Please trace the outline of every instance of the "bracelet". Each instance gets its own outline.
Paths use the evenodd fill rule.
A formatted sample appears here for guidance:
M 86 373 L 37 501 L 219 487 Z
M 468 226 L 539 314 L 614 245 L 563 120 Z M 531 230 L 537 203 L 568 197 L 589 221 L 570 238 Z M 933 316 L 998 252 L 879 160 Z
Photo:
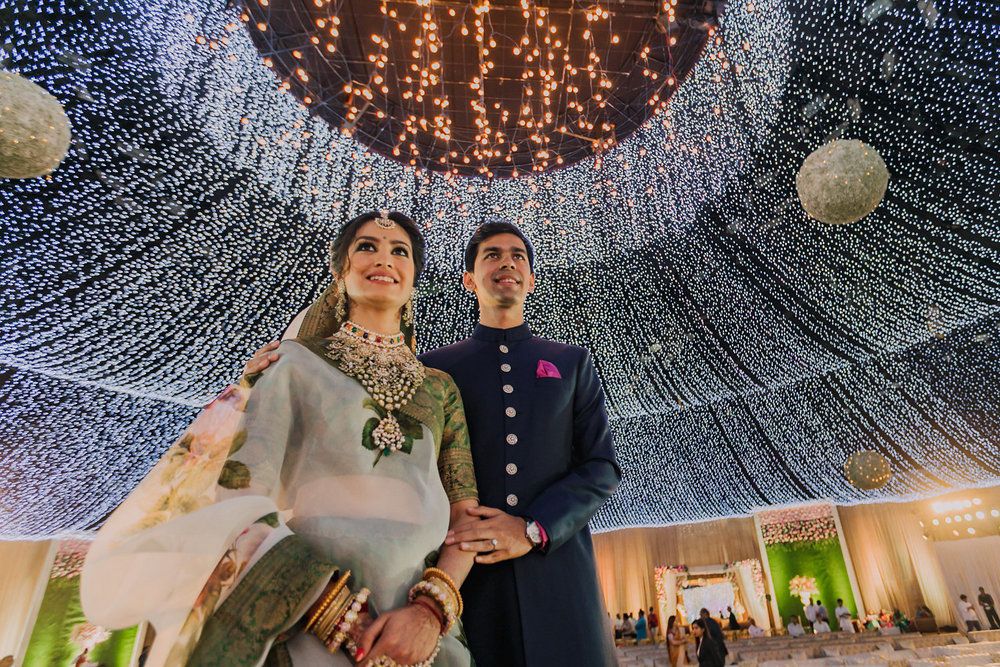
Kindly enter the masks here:
M 335 626 L 336 630 L 332 638 L 324 642 L 330 652 L 334 652 L 340 648 L 349 638 L 349 634 L 354 623 L 359 617 L 361 613 L 367 609 L 367 602 L 370 592 L 367 588 L 362 588 L 354 598 L 343 615 L 342 620 Z
M 410 590 L 408 597 L 408 601 L 412 603 L 418 595 L 423 595 L 429 598 L 439 606 L 446 620 L 446 626 L 443 634 L 448 632 L 457 620 L 457 616 L 454 603 L 448 594 L 439 586 L 435 583 L 425 580 L 416 583 Z
M 321 603 L 306 624 L 305 631 L 310 631 L 315 625 L 324 612 L 330 607 L 334 599 L 346 588 L 346 584 L 352 573 L 348 569 L 343 575 L 339 577 L 332 588 L 327 593 Z
M 440 651 L 441 647 L 441 638 L 439 637 L 436 645 L 433 651 L 429 657 L 423 661 L 410 665 L 401 665 L 390 658 L 386 656 L 380 656 L 371 662 L 372 667 L 432 667 L 433 663 Z
M 431 579 L 438 579 L 449 587 L 456 601 L 457 611 L 457 615 L 462 616 L 464 609 L 464 602 L 458 587 L 453 579 L 448 573 L 441 569 L 436 567 L 430 567 L 424 570 L 423 578 L 426 580 Z

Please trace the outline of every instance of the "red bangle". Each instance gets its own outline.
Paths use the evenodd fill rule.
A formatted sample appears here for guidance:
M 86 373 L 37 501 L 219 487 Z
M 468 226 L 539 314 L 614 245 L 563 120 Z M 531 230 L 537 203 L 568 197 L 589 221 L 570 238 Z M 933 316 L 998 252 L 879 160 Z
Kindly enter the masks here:
M 439 624 L 441 629 L 441 633 L 444 634 L 446 630 L 446 621 L 443 614 L 434 602 L 426 598 L 426 596 L 418 595 L 413 600 L 412 604 L 418 605 L 430 611 Z

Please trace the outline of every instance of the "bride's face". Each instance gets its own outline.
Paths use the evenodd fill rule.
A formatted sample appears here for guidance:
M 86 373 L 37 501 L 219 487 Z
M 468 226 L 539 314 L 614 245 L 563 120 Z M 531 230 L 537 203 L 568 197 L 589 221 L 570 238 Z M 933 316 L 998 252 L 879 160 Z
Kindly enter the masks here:
M 413 291 L 415 269 L 412 244 L 408 233 L 398 224 L 390 229 L 383 229 L 373 219 L 359 227 L 350 245 L 343 277 L 351 303 L 380 310 L 401 309 L 409 299 Z

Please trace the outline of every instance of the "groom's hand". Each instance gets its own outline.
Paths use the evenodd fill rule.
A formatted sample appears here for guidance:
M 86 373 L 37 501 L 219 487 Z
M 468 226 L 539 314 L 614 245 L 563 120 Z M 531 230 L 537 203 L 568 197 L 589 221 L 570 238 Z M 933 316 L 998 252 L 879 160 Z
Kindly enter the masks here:
M 476 563 L 489 564 L 520 557 L 531 551 L 533 545 L 526 535 L 526 522 L 523 518 L 512 516 L 501 510 L 483 506 L 478 506 L 466 510 L 472 516 L 481 517 L 481 521 L 465 525 L 449 532 L 445 542 L 446 545 L 459 544 L 461 550 L 478 554 L 475 559 Z
M 271 341 L 256 351 L 252 359 L 247 362 L 244 367 L 243 372 L 243 377 L 250 377 L 259 374 L 272 363 L 278 360 L 280 354 L 276 352 L 279 345 L 279 341 Z

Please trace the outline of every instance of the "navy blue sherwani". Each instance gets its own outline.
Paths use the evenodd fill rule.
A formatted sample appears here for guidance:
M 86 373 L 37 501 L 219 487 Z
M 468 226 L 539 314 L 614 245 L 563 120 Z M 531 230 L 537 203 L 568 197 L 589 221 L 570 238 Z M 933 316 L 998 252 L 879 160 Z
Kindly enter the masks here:
M 533 551 L 520 558 L 489 565 L 475 565 L 462 588 L 465 605 L 463 620 L 471 651 L 479 667 L 562 665 L 603 667 L 615 664 L 610 628 L 599 589 L 588 521 L 617 487 L 621 477 L 614 452 L 602 388 L 589 352 L 582 348 L 534 337 L 527 325 L 505 330 L 478 325 L 471 338 L 420 356 L 425 365 L 450 373 L 459 387 L 465 407 L 481 504 L 536 520 L 549 537 L 545 553 Z

